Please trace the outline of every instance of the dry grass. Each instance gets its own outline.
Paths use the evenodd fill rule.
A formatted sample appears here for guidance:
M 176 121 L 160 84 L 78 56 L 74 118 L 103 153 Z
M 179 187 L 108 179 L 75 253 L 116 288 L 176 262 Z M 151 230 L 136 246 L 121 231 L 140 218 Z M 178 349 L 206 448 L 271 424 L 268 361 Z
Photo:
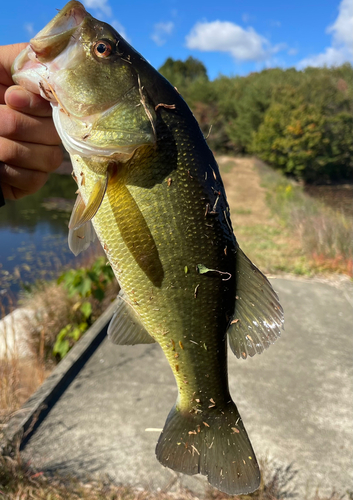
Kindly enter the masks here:
M 4 346 L 3 354 L 0 360 L 0 441 L 1 441 L 7 422 L 30 396 L 43 382 L 50 372 L 45 365 L 43 356 L 40 352 L 36 357 L 26 356 L 24 357 L 20 356 L 18 338 L 15 334 L 15 323 L 3 324 L 2 339 Z M 0 306 L 0 320 L 4 315 L 4 309 Z
M 305 194 L 302 187 L 297 183 L 290 181 L 255 158 L 242 158 L 218 157 L 230 207 L 234 231 L 240 245 L 257 266 L 258 265 L 264 272 L 277 274 L 282 272 L 303 275 L 313 275 L 329 273 L 341 273 L 352 276 L 353 258 L 353 220 Z
M 87 500 L 226 500 L 230 499 L 237 500 L 287 500 L 291 499 L 306 500 L 353 500 L 353 492 L 339 494 L 334 491 L 328 496 L 315 491 L 314 496 L 299 497 L 295 491 L 295 481 L 296 471 L 292 466 L 284 467 L 275 467 L 270 463 L 266 461 L 262 463 L 263 478 L 259 489 L 250 495 L 230 496 L 211 487 L 207 488 L 204 494 L 198 495 L 186 489 L 176 488 L 174 482 L 165 490 L 154 492 L 147 490 L 135 489 L 128 486 L 116 486 L 109 478 L 100 481 L 93 479 L 83 482 L 71 477 L 47 476 L 40 471 L 32 469 L 29 464 L 22 464 L 19 452 L 12 457 L 0 455 L 0 497 L 4 500 L 74 500 L 78 499 Z
M 67 293 L 62 286 L 58 286 L 55 281 L 54 282 L 42 283 L 27 297 L 23 301 L 24 306 L 35 311 L 34 315 L 31 319 L 28 326 L 28 347 L 31 353 L 34 358 L 42 358 L 48 367 L 52 366 L 54 361 L 52 351 L 58 333 L 69 321 L 69 319 L 72 315 L 72 309 L 75 303 L 75 299 L 68 297 Z
M 27 299 L 22 301 L 23 305 L 27 308 L 35 310 L 35 314 L 28 323 L 29 339 L 28 346 L 34 357 L 43 357 L 46 366 L 51 367 L 61 359 L 53 355 L 53 349 L 58 334 L 64 327 L 70 323 L 76 324 L 80 322 L 81 314 L 78 306 L 81 304 L 76 295 L 70 297 L 63 285 L 55 282 L 44 282 L 37 288 L 32 293 Z M 116 280 L 106 288 L 104 300 L 100 302 L 92 297 L 88 299 L 92 306 L 92 321 L 95 321 L 115 298 L 118 292 Z
M 336 272 L 352 276 L 353 260 L 353 218 L 339 210 L 335 210 L 319 200 L 309 196 L 305 193 L 301 185 L 286 178 L 278 172 L 271 169 L 256 159 L 256 167 L 261 176 L 261 181 L 267 191 L 267 203 L 271 210 L 284 227 L 288 228 L 298 241 L 303 252 L 308 260 L 311 271 L 315 273 Z
M 69 299 L 63 288 L 58 286 L 53 281 L 43 285 L 24 301 L 25 310 L 33 311 L 32 314 L 25 315 L 20 319 L 14 319 L 3 324 L 2 339 L 0 339 L 5 347 L 0 365 L 0 425 L 4 426 L 6 421 L 29 397 L 43 382 L 50 373 L 55 363 L 52 353 L 52 349 L 57 335 L 61 327 L 66 325 L 68 316 L 73 305 L 73 299 Z M 0 319 L 5 316 L 5 311 L 0 305 Z M 12 319 L 14 315 L 6 316 Z

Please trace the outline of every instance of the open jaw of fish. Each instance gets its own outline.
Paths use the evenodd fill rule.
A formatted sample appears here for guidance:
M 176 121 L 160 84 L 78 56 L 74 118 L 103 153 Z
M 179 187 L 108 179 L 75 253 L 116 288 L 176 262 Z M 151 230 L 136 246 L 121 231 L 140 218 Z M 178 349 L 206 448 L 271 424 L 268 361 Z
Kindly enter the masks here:
M 158 342 L 167 358 L 178 385 L 178 398 L 168 417 L 156 449 L 157 458 L 165 466 L 186 474 L 205 474 L 212 485 L 229 494 L 249 493 L 259 487 L 260 474 L 255 455 L 238 411 L 229 393 L 227 371 L 227 336 L 232 350 L 239 359 L 260 354 L 279 337 L 283 321 L 283 312 L 276 295 L 267 279 L 249 260 L 238 246 L 231 226 L 230 213 L 218 166 L 191 112 L 177 91 L 110 26 L 93 18 L 78 1 L 71 1 L 30 43 L 13 64 L 13 77 L 15 82 L 32 91 L 40 94 L 52 104 L 55 125 L 71 157 L 79 193 L 69 224 L 69 245 L 75 254 L 85 249 L 97 233 L 121 287 L 117 311 L 109 327 L 108 336 L 113 343 L 129 345 Z

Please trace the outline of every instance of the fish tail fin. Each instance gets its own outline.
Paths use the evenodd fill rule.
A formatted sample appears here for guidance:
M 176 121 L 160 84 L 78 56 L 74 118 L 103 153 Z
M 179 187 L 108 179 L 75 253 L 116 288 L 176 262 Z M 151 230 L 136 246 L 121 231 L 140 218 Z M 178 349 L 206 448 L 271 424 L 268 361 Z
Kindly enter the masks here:
M 178 472 L 191 475 L 199 473 L 206 475 L 210 484 L 220 490 L 231 495 L 251 493 L 260 486 L 260 470 L 248 436 L 238 411 L 234 403 L 231 401 L 222 407 L 213 406 L 202 412 L 196 410 L 186 411 L 179 411 L 176 404 L 169 414 L 156 448 L 156 455 L 161 464 Z

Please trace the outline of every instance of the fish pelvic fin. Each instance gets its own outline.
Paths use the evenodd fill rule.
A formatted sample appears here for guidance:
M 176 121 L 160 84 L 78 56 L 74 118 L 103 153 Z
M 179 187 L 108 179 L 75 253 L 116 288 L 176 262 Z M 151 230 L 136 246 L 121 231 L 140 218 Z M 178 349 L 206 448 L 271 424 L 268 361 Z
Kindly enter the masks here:
M 86 250 L 95 239 L 96 235 L 91 221 L 87 221 L 87 222 L 80 226 L 76 229 L 72 228 L 73 227 L 69 228 L 68 243 L 70 249 L 73 253 L 76 256 L 83 251 Z M 78 194 L 72 213 L 71 218 L 76 217 L 80 217 L 85 209 L 85 205 L 80 194 Z
M 231 319 L 227 330 L 230 347 L 236 357 L 245 359 L 248 355 L 252 358 L 256 353 L 260 354 L 278 339 L 280 335 L 284 320 L 283 311 L 276 293 L 268 280 L 255 265 L 251 262 L 239 247 L 236 254 L 236 286 L 235 309 L 234 315 Z
M 139 315 L 132 305 L 127 296 L 121 289 L 117 298 L 117 308 L 108 328 L 108 337 L 112 343 L 120 345 L 149 344 L 156 342 L 149 334 L 145 328 Z
M 69 223 L 69 229 L 76 230 L 85 224 L 93 218 L 96 214 L 98 210 L 102 203 L 104 196 L 106 192 L 109 178 L 108 172 L 105 177 L 99 178 L 94 185 L 86 206 L 84 202 L 80 194 L 79 194 L 71 215 Z
M 200 413 L 193 413 L 178 410 L 177 405 L 172 408 L 156 447 L 156 455 L 161 464 L 175 471 L 190 475 L 199 473 L 206 476 L 210 484 L 220 490 L 231 495 L 251 493 L 259 488 L 261 476 L 258 464 L 248 436 L 238 411 L 232 400 L 224 407 L 220 408 L 216 406 Z

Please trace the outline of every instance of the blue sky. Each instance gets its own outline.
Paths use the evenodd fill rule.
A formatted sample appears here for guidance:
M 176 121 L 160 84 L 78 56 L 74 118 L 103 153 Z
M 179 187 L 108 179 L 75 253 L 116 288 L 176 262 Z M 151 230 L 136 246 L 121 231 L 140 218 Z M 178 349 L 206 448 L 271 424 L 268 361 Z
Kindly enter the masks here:
M 353 63 L 353 0 L 298 0 L 294 2 L 251 0 L 154 0 L 150 1 L 134 0 L 125 1 L 109 0 L 84 0 L 85 7 L 92 15 L 113 25 L 157 69 L 169 56 L 183 60 L 191 55 L 201 60 L 207 68 L 209 77 L 213 79 L 219 75 L 243 75 L 269 67 L 279 66 L 284 68 L 294 66 L 300 69 L 310 65 L 316 66 L 341 64 L 346 61 Z M 0 2 L 0 45 L 27 41 L 47 23 L 65 3 L 61 0 L 16 0 L 16 8 L 9 2 Z

